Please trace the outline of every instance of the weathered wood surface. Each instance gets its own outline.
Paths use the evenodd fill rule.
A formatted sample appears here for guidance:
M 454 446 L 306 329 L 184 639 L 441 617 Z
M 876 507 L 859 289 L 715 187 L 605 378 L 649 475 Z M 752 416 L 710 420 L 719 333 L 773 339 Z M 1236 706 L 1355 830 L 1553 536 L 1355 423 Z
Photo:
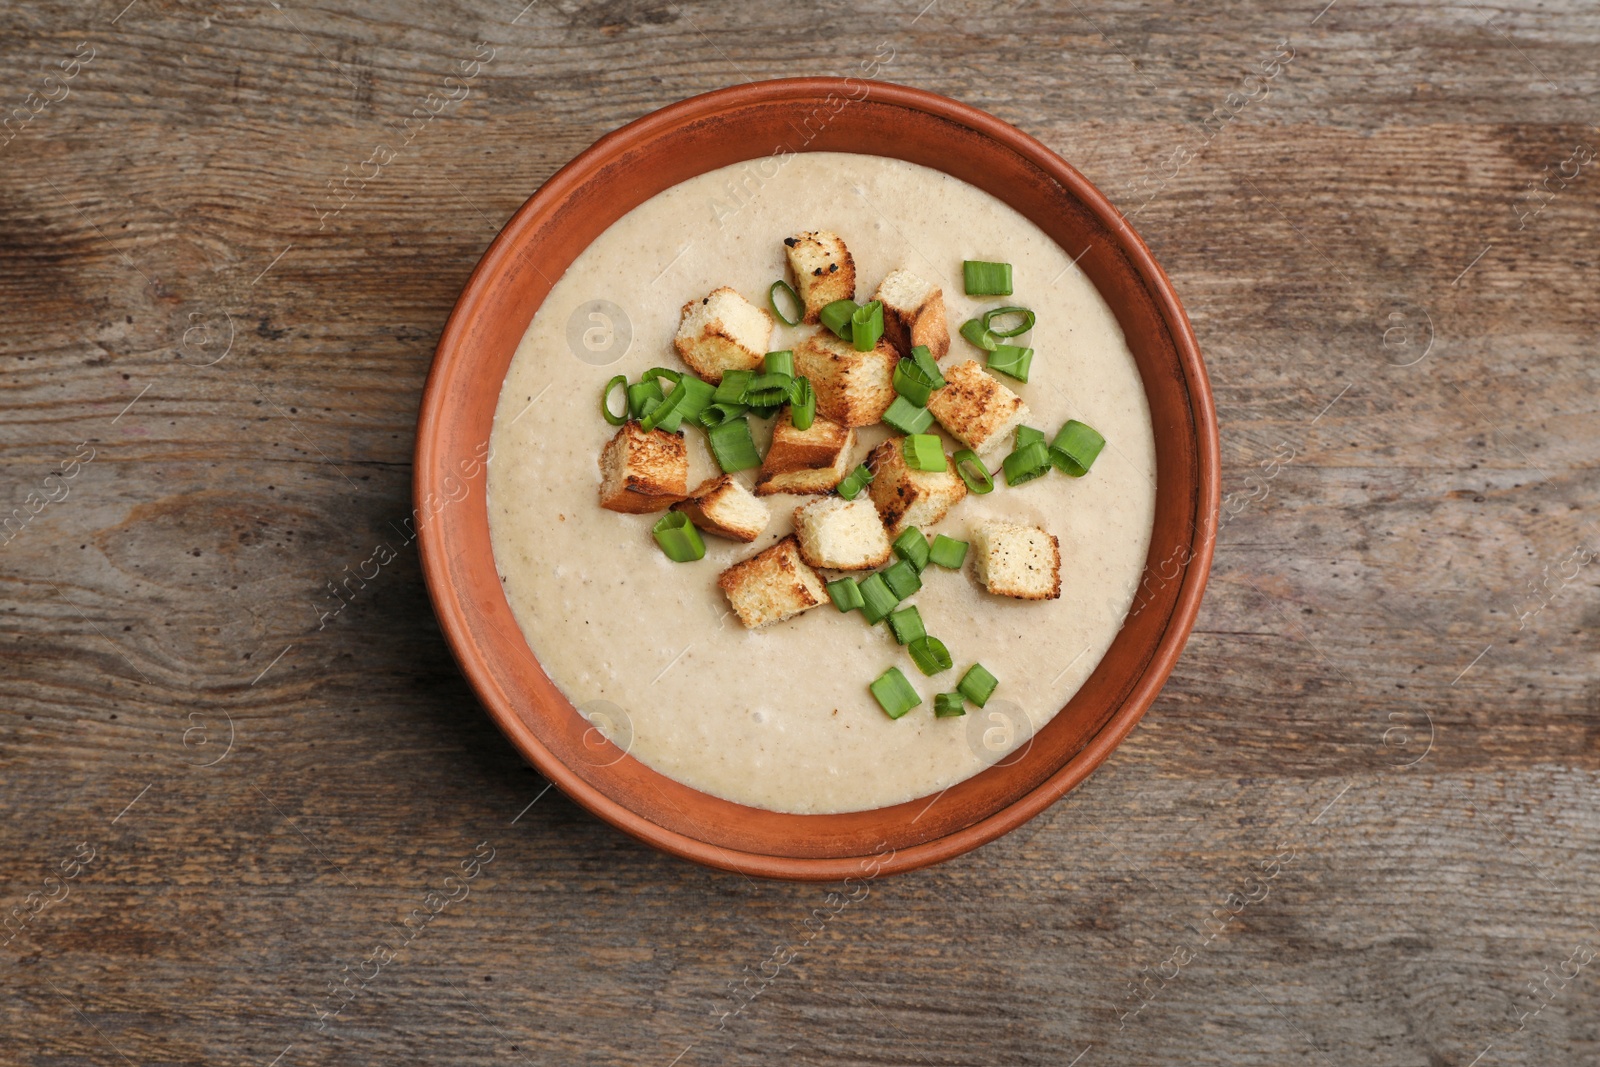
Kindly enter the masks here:
M 302 4 L 100 0 L 8 5 L 0 13 L 0 84 L 14 119 L 0 154 L 0 514 L 19 509 L 0 552 L 0 792 L 9 815 L 0 852 L 0 914 L 28 917 L 0 954 L 5 1063 L 504 1063 L 1549 1064 L 1596 1060 L 1600 733 L 1594 511 L 1600 438 L 1594 353 L 1600 178 L 1573 150 L 1596 144 L 1600 21 L 1590 5 L 1255 5 L 886 3 L 783 6 L 499 0 Z M 744 80 L 799 73 L 860 74 L 863 60 L 892 53 L 879 75 L 969 100 L 1043 138 L 1130 212 L 1188 303 L 1218 394 L 1230 512 L 1199 627 L 1166 691 L 1132 737 L 1087 785 L 1011 837 L 941 868 L 881 882 L 813 933 L 801 925 L 827 887 L 755 883 L 656 855 L 544 789 L 478 710 L 439 639 L 411 547 L 325 626 L 324 584 L 367 559 L 407 511 L 413 417 L 435 340 L 460 286 L 498 224 L 557 167 L 608 129 L 689 94 Z M 465 99 L 447 106 L 335 216 L 329 186 L 360 166 L 482 41 L 495 50 Z M 402 925 L 484 841 L 470 892 L 413 933 Z M 336 1019 L 317 1029 L 334 981 L 373 971 Z M 1286 40 L 1294 57 L 1267 83 L 1248 79 Z

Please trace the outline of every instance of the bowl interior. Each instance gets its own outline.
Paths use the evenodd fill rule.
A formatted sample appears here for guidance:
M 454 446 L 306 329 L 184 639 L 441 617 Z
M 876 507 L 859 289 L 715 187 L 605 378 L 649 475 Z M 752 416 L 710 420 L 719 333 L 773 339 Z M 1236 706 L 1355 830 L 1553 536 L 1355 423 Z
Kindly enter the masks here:
M 590 811 L 666 850 L 712 865 L 775 877 L 838 878 L 859 871 L 870 856 L 874 873 L 917 867 L 967 850 L 1015 827 L 1080 781 L 1131 728 L 1165 682 L 1192 624 L 1208 569 L 1217 513 L 1217 441 L 1209 388 L 1188 323 L 1162 272 L 1127 223 L 1078 173 L 1034 140 L 982 112 L 920 90 L 852 79 L 796 79 L 737 87 L 681 102 L 608 135 L 551 178 L 515 215 L 478 264 L 443 334 L 425 394 L 418 432 L 415 508 L 425 575 L 451 649 L 492 716 L 535 766 Z M 628 210 L 678 182 L 727 164 L 800 151 L 871 152 L 933 167 L 992 193 L 1034 222 L 1080 263 L 1115 313 L 1138 365 L 1155 425 L 1157 495 L 1154 535 L 1136 605 L 1102 662 L 1067 706 L 1036 735 L 1027 749 L 937 795 L 897 806 L 844 814 L 796 815 L 762 810 L 715 798 L 665 777 L 610 745 L 550 682 L 523 638 L 501 590 L 490 546 L 482 469 L 501 381 L 532 317 L 554 283 L 589 243 Z

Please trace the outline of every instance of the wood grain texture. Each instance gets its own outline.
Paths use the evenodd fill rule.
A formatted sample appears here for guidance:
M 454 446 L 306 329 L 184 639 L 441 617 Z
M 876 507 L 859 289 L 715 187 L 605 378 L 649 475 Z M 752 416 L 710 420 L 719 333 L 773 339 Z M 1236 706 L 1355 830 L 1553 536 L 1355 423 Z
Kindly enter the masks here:
M 1600 677 L 1596 553 L 1600 419 L 1594 344 L 1600 180 L 1590 165 L 1532 216 L 1526 189 L 1595 139 L 1600 20 L 1587 5 L 1250 5 L 887 3 L 809 7 L 650 2 L 96 3 L 10 5 L 0 12 L 0 90 L 14 118 L 0 153 L 0 523 L 0 703 L 0 793 L 6 804 L 0 914 L 29 917 L 0 953 L 8 1064 L 633 1063 L 1378 1064 L 1423 1067 L 1590 1062 L 1600 1055 L 1594 956 L 1600 952 Z M 857 74 L 876 53 L 883 77 L 955 96 L 1019 125 L 1064 155 L 1132 216 L 1188 305 L 1218 396 L 1228 500 L 1209 595 L 1184 659 L 1144 723 L 1087 784 L 1016 834 L 940 868 L 880 882 L 839 911 L 822 887 L 749 882 L 659 856 L 576 810 L 521 764 L 474 703 L 439 639 L 406 535 L 413 417 L 434 344 L 459 288 L 501 221 L 565 161 L 607 130 L 687 95 L 739 81 L 793 74 Z M 444 109 L 335 216 L 332 193 L 478 43 L 495 49 L 467 98 Z M 336 616 L 324 592 L 382 543 L 399 555 Z M 404 926 L 482 844 L 494 857 L 431 922 Z M 330 989 L 381 945 L 392 955 L 322 1030 Z M 1295 53 L 1262 93 L 1228 102 L 1284 41 Z

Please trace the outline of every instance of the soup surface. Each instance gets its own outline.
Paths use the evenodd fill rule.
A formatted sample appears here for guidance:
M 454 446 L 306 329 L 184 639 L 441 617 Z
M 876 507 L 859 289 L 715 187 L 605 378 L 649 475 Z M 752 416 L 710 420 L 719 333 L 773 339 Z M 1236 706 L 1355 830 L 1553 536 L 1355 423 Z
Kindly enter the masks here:
M 933 169 L 873 155 L 810 153 L 744 163 L 690 179 L 651 198 L 605 231 L 558 280 L 521 341 L 499 397 L 487 478 L 490 531 L 498 570 L 514 616 L 548 676 L 616 744 L 664 775 L 728 800 L 785 812 L 828 813 L 887 806 L 936 793 L 1012 752 L 1062 708 L 1098 664 L 1125 619 L 1148 551 L 1155 506 L 1153 426 L 1137 370 L 1114 315 L 1066 249 L 992 195 Z M 655 515 L 622 515 L 598 507 L 599 454 L 615 430 L 599 416 L 599 395 L 608 378 L 659 366 L 684 370 L 672 346 L 682 304 L 726 284 L 763 307 L 772 281 L 787 276 L 782 238 L 808 229 L 842 235 L 856 262 L 859 301 L 870 300 L 885 274 L 903 267 L 942 287 L 953 341 L 942 367 L 982 354 L 956 333 L 961 323 L 997 303 L 1023 305 L 1037 312 L 1037 326 L 1019 341 L 1036 349 L 1028 384 L 1002 378 L 1032 409 L 1028 423 L 1051 436 L 1070 417 L 1093 425 L 1109 442 L 1086 478 L 1055 473 L 1011 489 L 998 472 L 1010 440 L 985 456 L 997 483 L 990 495 L 969 495 L 927 533 L 968 540 L 968 528 L 989 517 L 1039 525 L 1059 537 L 1062 559 L 1061 598 L 1034 603 L 991 596 L 970 575 L 930 566 L 914 598 L 929 631 L 949 646 L 955 669 L 923 677 L 887 630 L 826 604 L 757 632 L 741 627 L 716 583 L 720 572 L 790 534 L 792 508 L 814 497 L 769 496 L 773 520 L 753 545 L 706 535 L 707 556 L 696 563 L 671 563 L 650 537 Z M 960 718 L 935 719 L 932 701 L 979 661 L 1001 681 L 987 707 Z M 899 721 L 883 714 L 866 687 L 891 665 L 900 667 L 924 701 Z M 967 297 L 961 277 L 965 258 L 1014 264 L 1013 297 Z M 718 472 L 701 431 L 688 427 L 691 487 Z M 777 325 L 769 349 L 789 348 L 817 327 Z M 852 467 L 890 432 L 879 426 L 860 429 Z M 752 418 L 761 451 L 771 423 Z M 734 475 L 750 487 L 755 470 Z

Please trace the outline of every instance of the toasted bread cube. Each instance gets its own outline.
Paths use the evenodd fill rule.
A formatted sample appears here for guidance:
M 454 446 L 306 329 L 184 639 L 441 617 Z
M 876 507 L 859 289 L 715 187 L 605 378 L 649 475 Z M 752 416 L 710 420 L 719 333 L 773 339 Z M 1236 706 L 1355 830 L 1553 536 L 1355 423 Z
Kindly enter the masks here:
M 834 465 L 841 449 L 848 450 L 854 443 L 855 431 L 821 415 L 814 415 L 811 426 L 804 430 L 794 428 L 791 409 L 786 406 L 775 423 L 771 443 L 761 468 L 763 473 L 784 473 L 804 469 L 818 469 Z
M 673 505 L 673 510 L 683 511 L 699 529 L 727 538 L 748 543 L 757 539 L 767 526 L 770 516 L 768 508 L 729 474 L 724 473 L 708 480 L 693 490 L 686 499 Z
M 964 445 L 981 454 L 1006 440 L 1013 430 L 1027 418 L 1029 410 L 1021 398 L 999 382 L 975 360 L 969 360 L 943 372 L 948 384 L 933 393 L 927 407 L 943 428 Z
M 871 425 L 879 421 L 894 399 L 893 374 L 899 359 L 898 353 L 882 338 L 872 351 L 860 352 L 828 331 L 822 330 L 798 344 L 793 351 L 796 374 L 809 379 L 816 394 L 818 411 L 832 421 L 851 427 Z
M 803 322 L 811 324 L 819 323 L 820 310 L 828 304 L 840 300 L 855 298 L 855 268 L 853 259 L 841 238 L 832 232 L 818 231 L 802 233 L 784 240 L 788 260 L 795 278 L 797 291 L 804 305 Z
M 891 272 L 881 283 L 874 298 L 883 303 L 884 335 L 902 356 L 909 356 L 913 347 L 926 346 L 934 360 L 942 359 L 949 352 L 950 338 L 941 289 L 907 270 L 901 269 Z
M 687 495 L 688 451 L 682 434 L 660 430 L 644 431 L 638 422 L 628 421 L 620 428 L 603 450 L 599 460 L 602 477 L 600 489 L 600 507 L 626 513 L 644 513 L 664 510 Z
M 800 469 L 785 473 L 761 474 L 757 482 L 755 492 L 758 496 L 786 493 L 800 495 L 829 493 L 846 477 L 851 467 L 850 458 L 854 443 L 854 431 L 850 430 L 849 444 L 839 450 L 832 466 L 813 469 Z
M 721 574 L 717 582 L 727 596 L 733 610 L 743 625 L 752 629 L 791 617 L 828 600 L 823 580 L 801 557 L 796 539 L 790 535 L 757 555 L 732 566 Z
M 730 369 L 752 370 L 759 367 L 767 350 L 774 324 L 771 315 L 728 287 L 720 287 L 698 301 L 692 300 L 683 306 L 674 345 L 681 358 L 699 376 L 712 383 L 720 383 L 723 373 Z
M 1030 600 L 1057 599 L 1060 594 L 1060 553 L 1058 539 L 1040 527 L 999 521 L 988 521 L 979 525 L 971 539 L 976 579 L 992 594 Z
M 869 455 L 868 464 L 874 475 L 867 491 L 891 537 L 896 536 L 909 526 L 926 528 L 940 521 L 951 507 L 967 495 L 967 486 L 956 471 L 954 460 L 947 456 L 947 470 L 940 472 L 912 469 L 905 463 L 903 448 L 904 437 L 895 436 L 884 441 Z
M 876 510 L 871 501 L 863 497 L 848 501 L 838 496 L 828 496 L 795 508 L 793 524 L 802 557 L 812 566 L 841 570 L 860 570 L 876 567 L 887 561 L 891 552 L 891 544 Z

